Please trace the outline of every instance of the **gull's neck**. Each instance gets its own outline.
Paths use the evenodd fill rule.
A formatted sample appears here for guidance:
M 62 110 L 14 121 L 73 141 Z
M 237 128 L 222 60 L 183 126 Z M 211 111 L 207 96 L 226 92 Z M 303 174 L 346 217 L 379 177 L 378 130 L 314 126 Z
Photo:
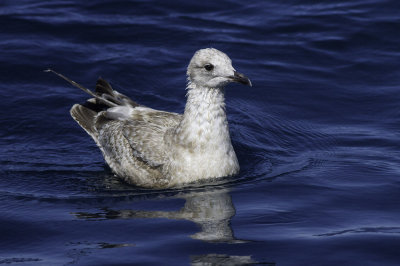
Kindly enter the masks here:
M 218 88 L 200 87 L 194 84 L 189 84 L 187 88 L 188 92 L 187 93 L 187 101 L 184 113 L 184 118 L 189 115 L 192 119 L 194 115 L 195 116 L 201 116 L 201 111 L 206 112 L 210 112 L 215 113 L 213 112 L 223 113 L 226 119 L 225 106 L 225 87 Z M 203 110 L 199 110 L 200 107 Z
M 228 125 L 225 108 L 225 91 L 223 87 L 219 88 L 200 87 L 194 84 L 188 84 L 187 101 L 182 121 L 179 127 L 180 131 L 181 140 L 185 142 L 190 142 L 197 146 L 207 147 L 207 143 L 212 144 L 224 144 L 219 142 L 230 142 L 230 139 Z
M 170 160 L 169 170 L 172 177 L 171 182 L 181 183 L 184 182 L 190 182 L 205 178 L 220 177 L 236 174 L 239 170 L 239 165 L 234 151 L 231 142 L 225 109 L 224 96 L 224 88 L 207 88 L 195 86 L 194 84 L 188 84 L 187 101 L 182 121 L 174 131 L 172 136 L 171 155 L 173 159 Z

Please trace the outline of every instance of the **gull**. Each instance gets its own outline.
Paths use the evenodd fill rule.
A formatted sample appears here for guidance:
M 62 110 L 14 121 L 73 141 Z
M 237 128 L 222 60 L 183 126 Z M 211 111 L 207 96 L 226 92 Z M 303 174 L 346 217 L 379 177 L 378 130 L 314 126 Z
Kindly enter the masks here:
M 109 83 L 102 78 L 98 79 L 95 91 L 90 90 L 51 69 L 45 71 L 54 73 L 92 96 L 83 104 L 76 104 L 72 106 L 70 113 L 72 117 L 93 139 L 102 152 L 105 160 L 115 175 L 129 183 L 140 187 L 161 189 L 181 186 L 203 180 L 231 176 L 238 174 L 240 167 L 231 142 L 225 106 L 225 86 L 232 82 L 253 86 L 248 78 L 234 69 L 231 60 L 225 53 L 213 48 L 207 48 L 196 51 L 187 68 L 187 101 L 183 114 L 161 111 L 140 105 L 129 98 L 113 89 Z

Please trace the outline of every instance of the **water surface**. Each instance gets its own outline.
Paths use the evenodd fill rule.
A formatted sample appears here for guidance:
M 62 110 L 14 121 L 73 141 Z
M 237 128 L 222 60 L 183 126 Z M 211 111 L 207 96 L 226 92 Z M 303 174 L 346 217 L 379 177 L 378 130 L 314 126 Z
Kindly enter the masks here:
M 0 264 L 31 265 L 121 265 L 144 264 L 198 265 L 215 264 L 311 265 L 399 265 L 400 233 L 400 180 L 399 153 L 400 15 L 398 2 L 377 0 L 326 2 L 304 1 L 173 1 L 89 1 L 6 1 L 0 3 L 0 95 L 3 100 L 0 116 Z M 116 178 L 105 165 L 100 152 L 91 139 L 69 116 L 70 106 L 87 98 L 82 92 L 43 70 L 50 67 L 93 89 L 99 75 L 112 83 L 116 89 L 144 105 L 173 112 L 183 112 L 185 101 L 186 67 L 195 50 L 212 46 L 227 53 L 232 59 L 236 69 L 250 77 L 253 88 L 232 84 L 227 89 L 227 109 L 233 143 L 241 165 L 241 175 L 186 188 L 165 190 L 147 190 L 127 185 Z

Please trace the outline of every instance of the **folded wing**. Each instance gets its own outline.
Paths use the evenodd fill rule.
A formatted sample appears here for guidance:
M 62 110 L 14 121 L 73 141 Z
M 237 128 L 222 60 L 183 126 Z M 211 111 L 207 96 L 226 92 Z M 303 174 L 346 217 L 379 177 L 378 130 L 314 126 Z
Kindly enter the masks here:
M 123 135 L 128 141 L 133 151 L 133 154 L 153 167 L 161 166 L 166 160 L 168 155 L 164 153 L 168 150 L 167 144 L 164 139 L 165 133 L 169 130 L 173 130 L 178 125 L 181 120 L 181 115 L 174 113 L 165 112 L 143 107 L 137 107 L 133 109 L 130 119 L 126 119 L 123 128 Z

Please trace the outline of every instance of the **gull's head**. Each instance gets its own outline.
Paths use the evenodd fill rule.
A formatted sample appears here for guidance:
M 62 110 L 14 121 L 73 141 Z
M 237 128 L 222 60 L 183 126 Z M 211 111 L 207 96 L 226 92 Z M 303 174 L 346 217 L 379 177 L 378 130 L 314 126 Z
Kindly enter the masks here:
M 205 48 L 197 51 L 192 58 L 190 62 L 187 70 L 187 74 L 189 83 L 194 84 L 201 87 L 218 88 L 224 87 L 226 85 L 231 82 L 238 82 L 247 85 L 252 86 L 251 82 L 247 77 L 242 74 L 238 72 L 233 68 L 231 59 L 224 53 L 216 49 L 212 48 Z

